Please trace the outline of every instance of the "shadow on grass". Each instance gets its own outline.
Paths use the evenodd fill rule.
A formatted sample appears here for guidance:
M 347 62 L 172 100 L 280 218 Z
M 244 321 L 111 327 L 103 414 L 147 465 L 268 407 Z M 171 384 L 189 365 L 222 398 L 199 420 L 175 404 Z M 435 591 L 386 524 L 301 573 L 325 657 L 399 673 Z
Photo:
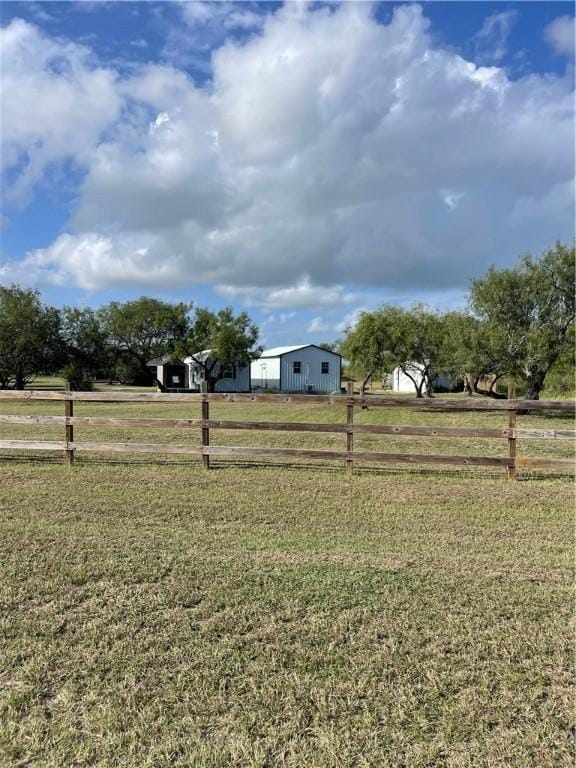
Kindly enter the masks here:
M 498 479 L 507 480 L 505 468 L 458 467 L 434 468 L 426 466 L 407 466 L 403 464 L 378 466 L 355 464 L 353 477 L 349 478 L 343 465 L 330 462 L 310 462 L 306 463 L 253 460 L 249 459 L 223 461 L 212 458 L 208 474 L 214 472 L 221 473 L 230 470 L 241 470 L 249 472 L 265 470 L 280 470 L 294 474 L 300 474 L 304 472 L 314 472 L 325 477 L 330 476 L 341 480 L 357 477 L 399 477 L 461 479 Z M 200 469 L 199 459 L 187 460 L 175 458 L 143 458 L 137 457 L 113 458 L 90 456 L 75 457 L 75 466 L 101 466 L 176 467 Z M 573 473 L 566 471 L 532 471 L 518 472 L 516 480 L 522 482 L 561 480 L 573 481 L 574 477 Z M 7 456 L 2 457 L 1 461 L 6 463 L 63 465 L 63 460 L 60 456 L 44 455 Z

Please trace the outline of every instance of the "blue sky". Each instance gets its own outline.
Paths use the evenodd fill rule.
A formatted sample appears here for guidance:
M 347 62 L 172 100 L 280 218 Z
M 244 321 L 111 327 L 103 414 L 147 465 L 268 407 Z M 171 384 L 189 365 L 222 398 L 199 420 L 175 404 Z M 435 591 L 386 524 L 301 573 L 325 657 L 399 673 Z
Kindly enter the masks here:
M 486 3 L 482 2 L 281 4 L 277 3 L 3 2 L 0 6 L 2 30 L 2 217 L 0 282 L 35 286 L 51 303 L 97 304 L 144 294 L 246 310 L 260 323 L 265 344 L 317 342 L 336 338 L 359 312 L 385 302 L 408 304 L 422 300 L 442 309 L 463 304 L 468 278 L 483 272 L 489 264 L 510 265 L 520 253 L 573 237 L 574 117 L 573 4 L 558 2 Z

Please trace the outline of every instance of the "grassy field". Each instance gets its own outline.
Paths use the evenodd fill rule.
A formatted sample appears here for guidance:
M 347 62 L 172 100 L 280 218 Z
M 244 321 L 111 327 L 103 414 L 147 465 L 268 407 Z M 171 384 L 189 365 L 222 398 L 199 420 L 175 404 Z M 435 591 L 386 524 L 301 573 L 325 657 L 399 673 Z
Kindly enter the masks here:
M 364 468 L 349 479 L 338 464 L 270 466 L 255 461 L 215 462 L 214 470 L 204 473 L 197 458 L 81 456 L 73 468 L 64 467 L 59 456 L 12 454 L 0 459 L 0 762 L 1 766 L 163 768 L 244 766 L 429 768 L 562 767 L 573 766 L 573 637 L 571 595 L 573 579 L 573 486 L 571 476 L 553 472 L 523 473 L 517 482 L 508 482 L 503 469 Z M 362 436 L 356 443 L 380 450 L 506 455 L 506 441 Z M 324 407 L 213 405 L 213 418 L 343 421 L 345 409 Z M 506 426 L 506 415 L 371 411 L 359 413 L 358 420 L 375 423 Z M 344 448 L 344 435 L 214 432 L 213 442 Z M 77 439 L 199 442 L 198 430 L 77 429 Z M 82 404 L 76 414 L 199 417 L 198 406 Z M 519 455 L 571 455 L 570 442 L 523 440 Z M 1 402 L 0 412 L 62 414 L 62 403 Z M 1 437 L 62 437 L 62 429 L 1 425 Z M 519 426 L 573 426 L 568 418 L 550 415 L 520 417 Z

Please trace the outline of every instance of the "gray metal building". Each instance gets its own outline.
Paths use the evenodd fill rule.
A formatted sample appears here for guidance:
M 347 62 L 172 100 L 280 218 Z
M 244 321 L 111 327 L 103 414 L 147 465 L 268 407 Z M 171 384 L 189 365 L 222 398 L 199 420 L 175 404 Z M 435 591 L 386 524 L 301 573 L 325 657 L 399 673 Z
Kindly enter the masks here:
M 297 345 L 293 346 L 278 347 L 264 351 L 260 357 L 251 363 L 251 389 L 276 390 L 280 392 L 321 393 L 339 392 L 341 385 L 341 355 L 314 345 Z

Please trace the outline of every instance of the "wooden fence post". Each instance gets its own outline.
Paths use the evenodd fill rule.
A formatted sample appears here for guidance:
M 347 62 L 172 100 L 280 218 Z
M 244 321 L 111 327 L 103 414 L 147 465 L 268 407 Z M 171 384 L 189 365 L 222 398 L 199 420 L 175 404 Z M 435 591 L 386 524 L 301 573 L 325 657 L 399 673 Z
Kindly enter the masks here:
M 347 474 L 352 475 L 353 471 L 353 461 L 352 454 L 354 447 L 353 422 L 354 422 L 354 403 L 352 399 L 354 394 L 354 383 L 350 381 L 347 384 L 347 394 L 348 398 L 347 405 L 347 423 L 348 427 L 347 436 L 347 450 L 348 456 L 346 462 Z
M 209 401 L 207 397 L 202 397 L 202 418 L 203 422 L 207 422 L 202 426 L 202 447 L 209 447 L 209 428 L 207 423 L 209 419 Z M 204 469 L 208 470 L 210 467 L 210 459 L 209 455 L 203 453 L 202 460 Z M 206 382 L 202 382 L 201 387 L 201 391 L 205 396 L 208 392 L 208 386 Z
M 508 438 L 508 455 L 511 460 L 511 466 L 507 466 L 507 473 L 508 479 L 512 480 L 516 478 L 516 440 L 515 433 L 517 422 L 517 410 L 508 410 L 508 427 L 510 431 L 510 435 Z M 508 399 L 516 399 L 516 388 L 514 382 L 509 382 L 508 387 Z
M 71 466 L 74 462 L 74 449 L 69 448 L 69 444 L 74 441 L 74 426 L 68 421 L 73 415 L 73 401 L 71 398 L 71 392 L 70 383 L 67 381 L 65 386 L 66 398 L 64 402 L 65 407 L 66 427 L 65 425 L 67 447 L 65 457 L 66 463 Z

